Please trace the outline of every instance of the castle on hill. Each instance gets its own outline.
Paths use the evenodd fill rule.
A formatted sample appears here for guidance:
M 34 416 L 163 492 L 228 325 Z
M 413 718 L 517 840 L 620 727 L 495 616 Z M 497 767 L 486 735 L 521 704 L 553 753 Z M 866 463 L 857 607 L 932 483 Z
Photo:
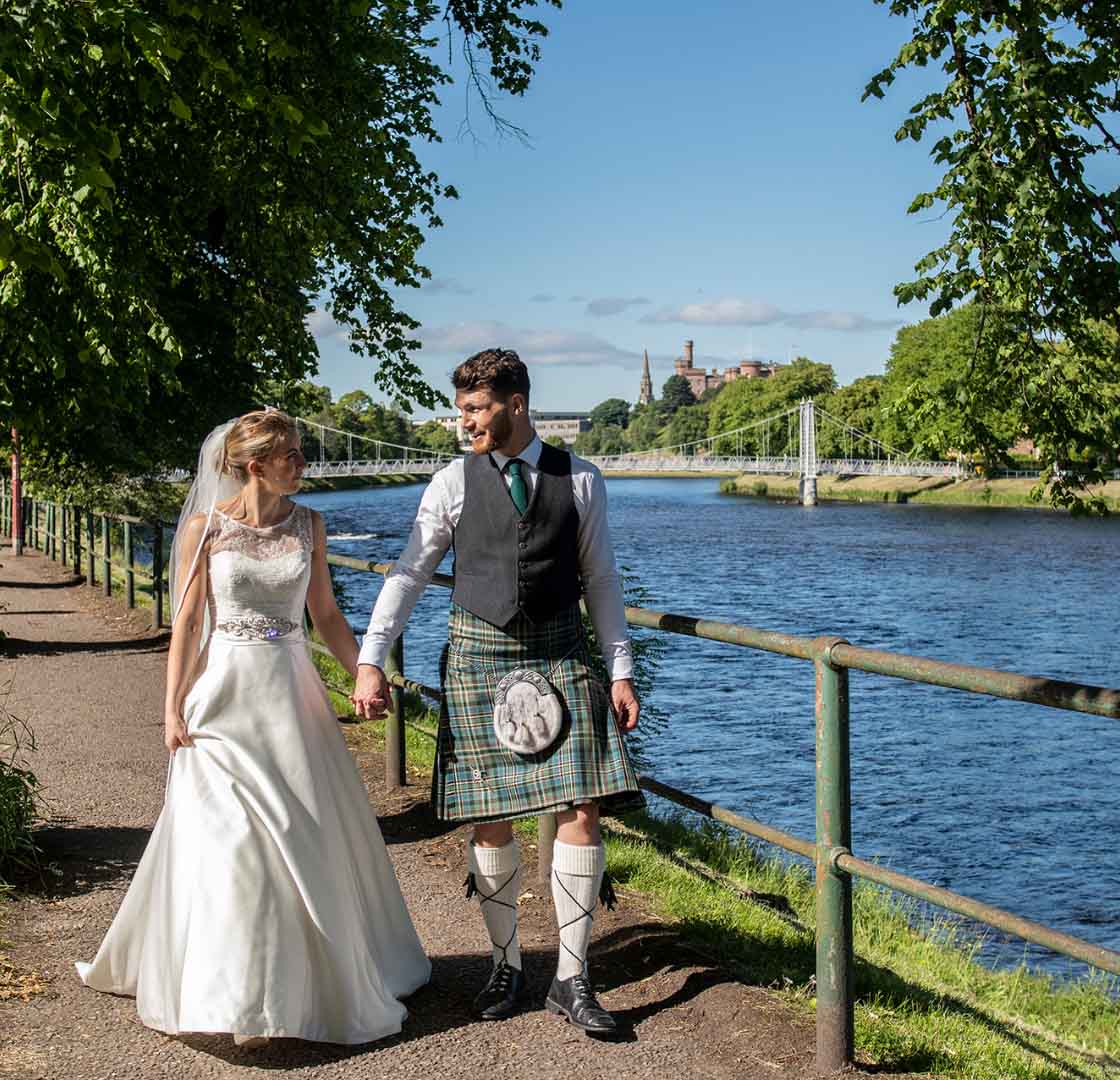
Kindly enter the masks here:
M 694 342 L 690 339 L 684 342 L 684 354 L 675 360 L 675 374 L 687 380 L 697 401 L 706 390 L 719 388 L 736 379 L 766 378 L 771 376 L 782 366 L 776 363 L 766 364 L 754 359 L 745 359 L 735 366 L 725 368 L 722 372 L 714 367 L 710 372 L 694 364 Z M 649 369 L 648 350 L 644 354 L 643 370 L 638 399 L 638 404 L 650 404 L 653 400 L 653 387 Z

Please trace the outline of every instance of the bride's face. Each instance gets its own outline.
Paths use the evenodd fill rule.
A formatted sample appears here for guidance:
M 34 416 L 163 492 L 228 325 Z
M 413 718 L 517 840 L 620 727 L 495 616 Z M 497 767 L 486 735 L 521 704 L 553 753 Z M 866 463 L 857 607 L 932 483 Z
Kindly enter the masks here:
M 253 462 L 256 467 L 249 471 L 268 491 L 278 494 L 288 495 L 297 492 L 300 488 L 306 461 L 302 453 L 299 435 L 293 435 L 276 445 L 269 457 Z

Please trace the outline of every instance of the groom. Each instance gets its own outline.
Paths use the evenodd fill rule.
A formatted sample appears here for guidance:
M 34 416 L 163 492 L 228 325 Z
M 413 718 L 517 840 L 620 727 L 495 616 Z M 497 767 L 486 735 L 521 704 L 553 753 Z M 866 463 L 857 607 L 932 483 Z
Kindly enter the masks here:
M 552 866 L 552 890 L 559 930 L 559 962 L 545 1005 L 591 1035 L 612 1035 L 618 1024 L 594 997 L 586 966 L 597 896 L 608 893 L 599 828 L 600 810 L 640 806 L 642 794 L 620 733 L 637 727 L 639 712 L 622 596 L 607 527 L 605 482 L 593 464 L 541 442 L 530 423 L 528 371 L 514 351 L 488 348 L 458 365 L 452 376 L 455 398 L 473 453 L 435 474 L 422 499 L 407 545 L 385 580 L 362 646 L 353 700 L 360 716 L 379 717 L 387 706 L 388 688 L 383 670 L 388 651 L 445 553 L 454 545 L 455 577 L 447 645 L 441 665 L 444 695 L 433 784 L 434 811 L 445 820 L 475 823 L 469 850 L 468 897 L 476 891 L 492 944 L 493 971 L 474 1003 L 480 1018 L 503 1019 L 515 1010 L 524 985 L 517 920 L 521 860 L 511 821 L 553 811 L 559 819 Z M 611 680 L 609 698 L 590 671 L 578 606 L 583 595 Z

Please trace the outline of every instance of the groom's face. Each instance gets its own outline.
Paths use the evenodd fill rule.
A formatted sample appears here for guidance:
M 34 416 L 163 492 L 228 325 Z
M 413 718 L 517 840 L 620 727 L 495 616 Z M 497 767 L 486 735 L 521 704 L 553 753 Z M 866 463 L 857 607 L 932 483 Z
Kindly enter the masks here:
M 461 414 L 464 429 L 471 441 L 471 450 L 477 454 L 483 454 L 502 449 L 510 440 L 513 430 L 513 421 L 509 410 L 516 395 L 507 400 L 500 399 L 489 387 L 470 391 L 457 391 L 455 403 Z

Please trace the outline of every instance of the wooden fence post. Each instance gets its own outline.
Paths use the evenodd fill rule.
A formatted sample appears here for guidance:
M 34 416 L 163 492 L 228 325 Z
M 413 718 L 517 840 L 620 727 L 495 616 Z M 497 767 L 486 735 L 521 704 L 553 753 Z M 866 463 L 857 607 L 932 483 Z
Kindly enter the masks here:
M 96 584 L 96 562 L 94 520 L 93 512 L 85 509 L 86 538 L 87 585 L 93 588 Z
M 101 518 L 101 526 L 103 557 L 104 594 L 108 597 L 112 595 L 111 539 L 110 520 L 108 515 L 103 514 Z

